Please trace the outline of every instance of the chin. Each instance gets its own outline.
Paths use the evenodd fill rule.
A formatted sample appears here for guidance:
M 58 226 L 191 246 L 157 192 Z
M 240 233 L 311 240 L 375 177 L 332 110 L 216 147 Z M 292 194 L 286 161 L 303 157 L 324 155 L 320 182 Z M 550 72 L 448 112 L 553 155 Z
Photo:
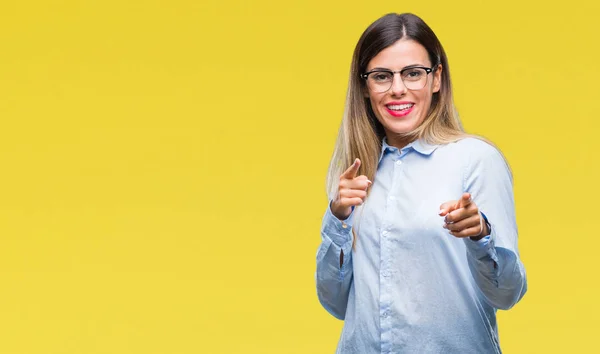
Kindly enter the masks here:
M 396 117 L 391 119 L 387 119 L 386 123 L 384 126 L 390 133 L 399 134 L 407 134 L 413 132 L 419 126 L 419 122 L 415 121 L 411 119 L 404 121 L 398 121 Z

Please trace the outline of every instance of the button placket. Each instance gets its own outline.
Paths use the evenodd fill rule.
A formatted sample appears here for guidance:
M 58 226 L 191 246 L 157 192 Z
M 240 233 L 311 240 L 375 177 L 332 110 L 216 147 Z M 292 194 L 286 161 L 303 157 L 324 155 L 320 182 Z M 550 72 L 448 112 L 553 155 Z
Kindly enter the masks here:
M 390 165 L 388 165 L 391 170 L 392 176 L 389 193 L 386 197 L 386 210 L 382 222 L 382 227 L 380 230 L 380 265 L 379 270 L 380 288 L 379 301 L 380 309 L 381 349 L 382 353 L 389 352 L 392 342 L 393 322 L 391 316 L 392 314 L 391 309 L 394 303 L 393 294 L 393 270 L 394 240 L 396 236 L 394 228 L 397 209 L 397 204 L 398 196 L 397 191 L 404 166 L 401 160 L 402 155 L 397 149 L 394 156 L 387 156 L 392 160 Z

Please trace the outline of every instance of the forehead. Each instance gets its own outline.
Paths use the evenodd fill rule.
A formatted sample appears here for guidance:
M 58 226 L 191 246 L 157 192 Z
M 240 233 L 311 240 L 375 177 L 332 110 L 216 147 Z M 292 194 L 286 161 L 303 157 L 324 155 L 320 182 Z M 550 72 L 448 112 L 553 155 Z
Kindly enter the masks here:
M 427 51 L 421 44 L 413 40 L 407 39 L 400 39 L 392 45 L 379 52 L 369 63 L 367 67 L 367 71 L 371 70 L 374 68 L 385 68 L 394 70 L 398 70 L 409 65 L 421 65 L 429 67 L 431 65 Z

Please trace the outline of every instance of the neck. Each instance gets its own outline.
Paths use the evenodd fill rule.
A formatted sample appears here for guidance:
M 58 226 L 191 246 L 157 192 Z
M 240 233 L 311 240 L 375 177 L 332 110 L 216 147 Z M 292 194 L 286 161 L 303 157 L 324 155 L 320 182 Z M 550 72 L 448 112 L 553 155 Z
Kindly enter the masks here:
M 416 137 L 412 136 L 409 136 L 401 134 L 386 134 L 386 140 L 388 145 L 398 148 L 399 150 L 403 148 L 412 142 L 416 140 Z

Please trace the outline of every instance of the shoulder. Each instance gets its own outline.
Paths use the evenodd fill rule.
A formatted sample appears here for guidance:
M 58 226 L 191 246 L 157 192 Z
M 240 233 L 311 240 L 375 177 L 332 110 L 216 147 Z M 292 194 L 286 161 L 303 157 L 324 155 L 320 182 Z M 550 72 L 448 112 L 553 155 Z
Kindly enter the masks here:
M 445 144 L 439 147 L 439 158 L 443 160 L 452 161 L 456 166 L 460 166 L 467 174 L 485 171 L 501 171 L 508 172 L 509 175 L 513 175 L 509 164 L 502 152 L 492 143 L 482 138 L 469 136 L 452 143 Z
M 462 154 L 466 157 L 465 164 L 467 175 L 483 175 L 504 176 L 511 181 L 513 177 L 511 167 L 500 149 L 492 143 L 481 138 L 473 137 L 467 137 L 455 143 L 457 149 L 462 149 L 458 152 Z
M 490 142 L 482 138 L 474 137 L 466 137 L 452 143 L 445 144 L 442 149 L 455 156 L 460 156 L 467 159 L 469 161 L 473 162 L 490 159 L 494 160 L 498 159 L 505 160 L 500 150 Z

